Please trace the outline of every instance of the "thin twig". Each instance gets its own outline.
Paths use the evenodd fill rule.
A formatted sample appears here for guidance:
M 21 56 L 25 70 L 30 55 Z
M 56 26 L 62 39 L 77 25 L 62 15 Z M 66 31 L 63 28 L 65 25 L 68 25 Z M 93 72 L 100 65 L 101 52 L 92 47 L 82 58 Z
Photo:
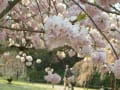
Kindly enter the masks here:
M 50 15 L 51 7 L 51 0 L 48 0 L 49 7 L 48 8 L 48 17 Z
M 56 5 L 56 1 L 54 1 L 52 0 L 53 4 L 57 14 L 58 14 L 58 11 Z
M 96 4 L 88 2 L 84 0 L 84 3 L 86 3 L 90 5 L 94 6 L 107 13 L 110 13 L 120 15 L 120 12 L 118 12 L 107 10 L 100 6 Z
M 92 34 L 90 32 L 89 34 L 90 36 L 93 40 L 93 44 L 94 42 L 93 46 L 95 49 L 96 51 L 96 42 Z
M 111 5 L 110 5 L 114 10 L 120 13 L 120 9 L 119 11 L 115 6 Z
M 42 24 L 44 25 L 43 17 L 41 11 L 39 4 L 37 0 L 35 0 L 39 11 L 41 18 Z

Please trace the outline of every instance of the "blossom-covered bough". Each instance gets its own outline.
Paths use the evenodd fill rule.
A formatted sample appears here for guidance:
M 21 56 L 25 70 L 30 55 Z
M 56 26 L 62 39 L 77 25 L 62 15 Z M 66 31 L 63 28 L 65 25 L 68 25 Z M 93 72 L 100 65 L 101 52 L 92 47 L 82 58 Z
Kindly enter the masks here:
M 119 48 L 120 42 L 120 21 L 119 23 L 120 17 L 120 10 L 119 6 L 120 4 L 120 0 L 0 0 L 0 34 L 0 45 L 5 47 L 9 47 L 19 48 L 20 50 L 27 49 L 33 49 L 33 48 L 37 50 L 43 49 L 47 49 L 49 51 L 55 51 L 56 53 L 60 50 L 64 51 L 67 46 L 68 51 L 64 53 L 68 53 L 71 56 L 75 54 L 76 53 L 84 57 L 89 58 L 89 59 L 94 65 L 99 64 L 99 66 L 103 64 L 106 64 L 109 69 L 113 73 L 117 80 L 118 79 L 120 78 L 119 66 L 120 46 Z M 114 63 L 114 66 L 112 66 L 112 63 Z M 60 58 L 64 58 L 63 56 Z M 40 60 L 37 61 L 40 62 Z M 115 89 L 116 90 L 116 86 Z

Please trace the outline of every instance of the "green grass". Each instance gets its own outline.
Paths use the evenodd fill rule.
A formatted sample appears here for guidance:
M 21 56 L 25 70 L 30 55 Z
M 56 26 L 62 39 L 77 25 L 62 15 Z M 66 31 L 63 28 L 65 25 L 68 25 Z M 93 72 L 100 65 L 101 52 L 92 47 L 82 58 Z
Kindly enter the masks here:
M 53 85 L 47 84 L 43 84 L 35 83 L 31 83 L 23 82 L 15 81 L 11 84 L 6 84 L 8 83 L 4 80 L 0 80 L 0 90 L 63 90 L 63 86 L 61 85 L 55 85 L 53 89 L 52 86 Z M 74 90 L 88 90 L 86 89 L 80 88 L 76 88 L 76 86 Z M 94 89 L 87 89 L 90 90 L 96 90 Z

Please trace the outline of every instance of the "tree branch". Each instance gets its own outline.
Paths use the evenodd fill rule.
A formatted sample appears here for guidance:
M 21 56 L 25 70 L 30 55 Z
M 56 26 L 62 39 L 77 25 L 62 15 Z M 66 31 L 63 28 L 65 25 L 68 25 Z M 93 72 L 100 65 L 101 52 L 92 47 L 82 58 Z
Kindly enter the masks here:
M 107 10 L 100 6 L 96 4 L 88 2 L 84 0 L 83 2 L 90 5 L 94 6 L 107 13 L 110 13 L 120 15 L 120 12 L 118 12 Z
M 115 6 L 111 5 L 110 5 L 113 9 L 120 13 L 120 9 L 119 11 Z
M 52 0 L 56 13 L 57 15 L 58 13 L 58 11 L 56 5 L 56 1 L 54 1 Z
M 7 5 L 6 9 L 3 10 L 0 14 L 0 19 L 4 17 L 16 4 L 22 0 L 15 0 L 13 1 L 9 1 L 8 6 Z
M 39 4 L 37 0 L 35 0 L 39 11 L 42 23 L 44 26 L 44 22 L 43 17 L 41 11 Z
M 110 41 L 108 39 L 98 26 L 96 24 L 92 18 L 80 5 L 74 0 L 72 0 L 82 11 L 86 14 L 95 26 L 96 28 L 99 32 L 105 39 L 107 41 L 111 47 L 113 51 L 115 56 L 116 56 L 116 59 L 119 59 L 118 55 Z
M 33 30 L 28 29 L 30 30 L 27 29 L 23 29 L 13 28 L 5 26 L 1 26 L 0 24 L 0 28 L 8 29 L 14 31 L 24 31 L 37 33 L 45 33 L 42 29 L 41 31 L 37 30 L 35 31 Z

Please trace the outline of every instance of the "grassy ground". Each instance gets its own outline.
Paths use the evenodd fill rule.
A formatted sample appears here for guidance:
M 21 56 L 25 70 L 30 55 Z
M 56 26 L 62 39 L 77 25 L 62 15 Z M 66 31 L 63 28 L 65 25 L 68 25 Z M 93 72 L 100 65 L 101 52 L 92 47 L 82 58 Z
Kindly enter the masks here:
M 11 84 L 6 84 L 8 83 L 4 80 L 0 80 L 0 90 L 63 90 L 63 86 L 61 85 L 55 85 L 53 89 L 52 86 L 49 84 L 45 84 L 31 83 L 21 82 L 15 81 Z M 96 90 L 94 89 L 90 89 L 76 88 L 76 86 L 74 90 Z

